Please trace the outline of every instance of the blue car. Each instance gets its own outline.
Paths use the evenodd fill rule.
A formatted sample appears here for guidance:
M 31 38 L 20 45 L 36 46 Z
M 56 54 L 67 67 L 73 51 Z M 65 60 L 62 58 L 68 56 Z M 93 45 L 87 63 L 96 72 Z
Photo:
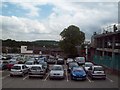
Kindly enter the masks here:
M 73 67 L 71 70 L 71 79 L 74 80 L 86 80 L 86 73 L 84 69 L 82 68 L 84 67 Z

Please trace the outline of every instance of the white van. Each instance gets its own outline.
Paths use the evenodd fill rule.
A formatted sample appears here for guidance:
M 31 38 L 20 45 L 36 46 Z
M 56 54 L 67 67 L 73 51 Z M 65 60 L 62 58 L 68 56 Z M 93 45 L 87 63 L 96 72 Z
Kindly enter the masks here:
M 75 60 L 79 65 L 81 65 L 85 64 L 85 57 L 76 57 Z

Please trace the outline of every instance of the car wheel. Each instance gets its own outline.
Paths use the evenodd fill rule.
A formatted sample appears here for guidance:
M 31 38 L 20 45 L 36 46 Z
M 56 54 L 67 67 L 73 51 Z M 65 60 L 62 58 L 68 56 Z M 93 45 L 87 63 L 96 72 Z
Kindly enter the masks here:
M 93 79 L 95 78 L 91 77 L 92 80 L 95 80 Z
M 102 78 L 105 80 L 106 80 L 106 78 Z
M 31 76 L 28 77 L 31 78 Z
M 12 73 L 11 75 L 10 73 L 10 77 L 13 77 Z
M 24 77 L 25 74 L 23 72 L 21 76 Z

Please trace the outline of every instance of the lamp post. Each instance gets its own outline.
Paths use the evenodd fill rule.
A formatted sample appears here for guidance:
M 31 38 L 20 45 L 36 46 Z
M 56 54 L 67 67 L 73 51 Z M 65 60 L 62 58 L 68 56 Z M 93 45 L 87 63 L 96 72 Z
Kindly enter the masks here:
M 85 41 L 85 52 L 86 62 L 88 59 L 88 46 L 90 43 L 90 41 Z

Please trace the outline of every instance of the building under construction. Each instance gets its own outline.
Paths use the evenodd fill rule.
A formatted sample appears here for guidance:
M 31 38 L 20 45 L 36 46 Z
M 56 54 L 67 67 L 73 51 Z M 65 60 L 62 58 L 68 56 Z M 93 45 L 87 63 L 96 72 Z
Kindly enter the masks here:
M 119 25 L 117 24 L 113 25 L 111 25 L 109 29 L 108 26 L 106 30 L 105 28 L 101 34 L 94 33 L 94 34 L 91 39 L 91 47 L 92 49 L 91 53 L 92 59 L 94 63 L 102 65 L 111 69 L 114 70 L 120 71 L 120 32 Z

